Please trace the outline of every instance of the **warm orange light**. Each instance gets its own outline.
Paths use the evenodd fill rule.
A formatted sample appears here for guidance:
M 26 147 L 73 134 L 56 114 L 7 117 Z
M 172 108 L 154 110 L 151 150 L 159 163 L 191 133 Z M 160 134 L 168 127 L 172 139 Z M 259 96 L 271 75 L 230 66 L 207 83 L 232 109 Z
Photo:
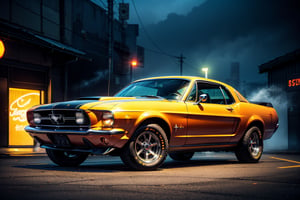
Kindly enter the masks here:
M 2 40 L 0 40 L 0 60 L 2 58 L 5 52 L 5 48 L 4 44 Z
M 14 88 L 9 88 L 9 145 L 18 146 L 25 145 L 33 145 L 33 140 L 30 136 L 29 134 L 24 131 L 25 126 L 28 125 L 26 118 L 26 111 L 33 106 L 41 103 L 41 99 L 45 98 L 44 97 L 44 92 L 39 90 L 33 90 Z
M 136 60 L 132 60 L 131 62 L 131 66 L 134 67 L 136 67 L 138 63 L 137 62 Z

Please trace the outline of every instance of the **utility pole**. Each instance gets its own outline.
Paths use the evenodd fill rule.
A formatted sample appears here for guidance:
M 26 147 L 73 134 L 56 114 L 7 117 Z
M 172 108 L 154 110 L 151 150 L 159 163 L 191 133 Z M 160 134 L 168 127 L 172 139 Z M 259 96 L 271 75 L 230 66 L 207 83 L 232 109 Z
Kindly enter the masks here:
M 184 59 L 187 57 L 183 57 L 182 53 L 181 55 L 176 57 L 178 60 L 179 58 L 180 68 L 180 74 L 182 77 L 183 71 L 183 65 Z
M 108 96 L 110 96 L 110 91 L 111 83 L 113 79 L 113 72 L 114 74 L 113 65 L 113 48 L 114 44 L 113 31 L 113 0 L 107 0 L 108 6 L 108 63 L 109 67 L 108 72 Z

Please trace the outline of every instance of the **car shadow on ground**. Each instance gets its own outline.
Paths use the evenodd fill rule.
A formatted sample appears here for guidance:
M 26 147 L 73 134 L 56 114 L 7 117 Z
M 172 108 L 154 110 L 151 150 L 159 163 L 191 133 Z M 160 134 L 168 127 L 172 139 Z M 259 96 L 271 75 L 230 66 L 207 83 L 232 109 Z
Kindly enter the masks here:
M 58 171 L 84 172 L 105 172 L 109 173 L 113 172 L 130 171 L 135 171 L 124 165 L 121 160 L 106 161 L 102 162 L 100 158 L 98 161 L 89 162 L 85 163 L 77 167 L 62 167 L 54 164 L 50 162 L 46 164 L 30 164 L 14 166 L 14 167 L 21 168 L 41 170 Z M 180 168 L 194 167 L 209 166 L 226 165 L 235 164 L 239 164 L 238 160 L 228 159 L 207 159 L 195 160 L 195 159 L 187 161 L 175 161 L 168 159 L 158 170 L 163 170 L 167 169 Z

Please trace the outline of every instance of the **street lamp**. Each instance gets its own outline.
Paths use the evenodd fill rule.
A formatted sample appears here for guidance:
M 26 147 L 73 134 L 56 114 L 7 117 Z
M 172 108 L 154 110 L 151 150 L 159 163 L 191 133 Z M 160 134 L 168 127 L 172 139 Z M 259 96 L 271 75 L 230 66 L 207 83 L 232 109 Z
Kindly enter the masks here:
M 208 68 L 206 67 L 204 68 L 202 68 L 202 70 L 205 74 L 205 78 L 208 78 Z
M 133 75 L 133 68 L 135 68 L 138 64 L 138 63 L 136 59 L 132 59 L 134 60 L 131 60 L 130 65 L 130 80 L 132 83 Z

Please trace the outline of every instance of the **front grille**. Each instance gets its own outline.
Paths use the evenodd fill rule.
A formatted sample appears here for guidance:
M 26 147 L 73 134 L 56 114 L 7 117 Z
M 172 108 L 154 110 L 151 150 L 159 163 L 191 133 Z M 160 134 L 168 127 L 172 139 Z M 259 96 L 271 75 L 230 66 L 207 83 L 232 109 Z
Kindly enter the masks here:
M 34 112 L 40 114 L 41 118 L 41 122 L 38 124 L 36 124 L 38 127 L 46 129 L 58 129 L 73 130 L 77 130 L 88 129 L 90 125 L 90 121 L 89 118 L 86 113 L 82 110 L 78 109 L 74 109 L 70 110 L 70 109 L 66 110 L 61 109 L 53 110 L 39 110 Z M 76 113 L 77 113 L 79 112 L 83 113 L 84 119 L 83 123 L 81 124 L 77 124 L 76 121 Z

